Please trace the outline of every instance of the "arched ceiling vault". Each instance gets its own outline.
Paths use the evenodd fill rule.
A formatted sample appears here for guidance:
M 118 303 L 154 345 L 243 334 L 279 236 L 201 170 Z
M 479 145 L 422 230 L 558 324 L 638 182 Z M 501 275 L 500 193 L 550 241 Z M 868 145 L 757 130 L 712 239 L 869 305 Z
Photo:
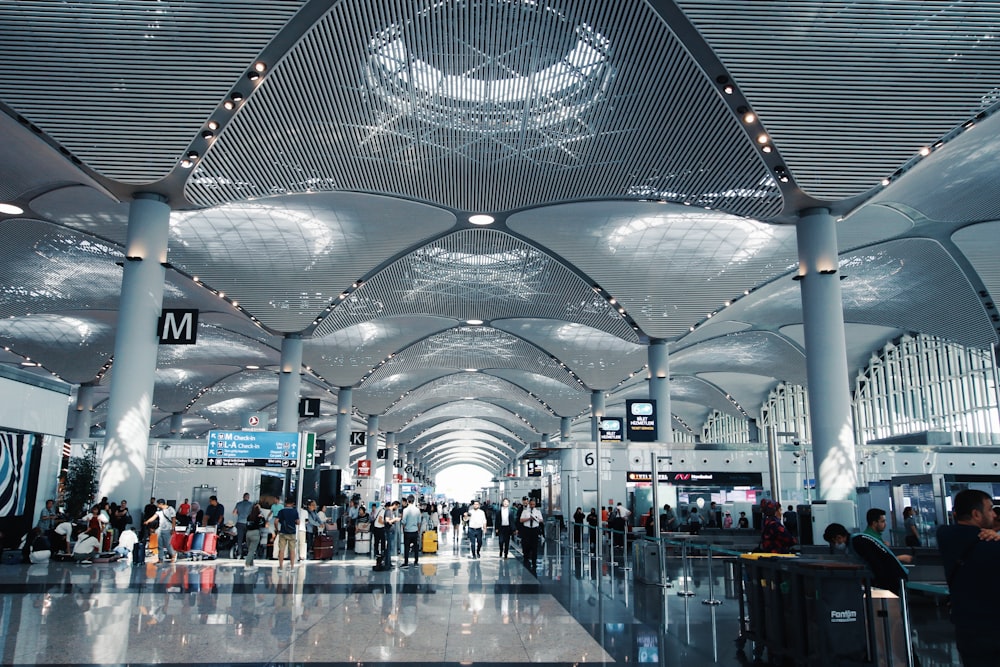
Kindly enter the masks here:
M 711 411 L 754 417 L 777 382 L 805 383 L 795 221 L 805 208 L 829 208 L 837 220 L 849 373 L 853 376 L 882 344 L 904 333 L 922 332 L 985 350 L 998 342 L 995 303 L 1000 303 L 999 198 L 1000 2 L 922 3 L 709 0 L 583 1 L 459 0 L 415 6 L 403 0 L 181 0 L 59 3 L 29 0 L 0 3 L 0 53 L 6 65 L 0 110 L 0 364 L 92 388 L 94 412 L 92 436 L 105 427 L 130 200 L 139 192 L 161 195 L 171 206 L 164 306 L 199 310 L 198 344 L 159 349 L 150 433 L 166 436 L 179 418 L 184 438 L 236 426 L 245 411 L 266 412 L 273 423 L 283 336 L 305 338 L 301 395 L 321 399 L 321 415 L 300 427 L 331 434 L 341 387 L 351 387 L 355 427 L 378 415 L 380 428 L 424 448 L 436 468 L 465 460 L 496 470 L 512 452 L 559 431 L 561 417 L 571 417 L 573 438 L 588 439 L 590 391 L 608 391 L 612 403 L 646 393 L 647 344 L 654 338 L 669 342 L 674 426 L 698 432 Z

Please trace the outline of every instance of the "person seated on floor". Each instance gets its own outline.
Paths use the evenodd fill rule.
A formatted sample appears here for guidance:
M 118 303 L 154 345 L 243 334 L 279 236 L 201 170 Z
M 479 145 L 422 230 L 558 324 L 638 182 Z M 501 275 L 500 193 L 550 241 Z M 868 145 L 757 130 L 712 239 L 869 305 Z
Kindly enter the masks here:
M 73 559 L 78 562 L 88 564 L 92 562 L 93 557 L 95 557 L 100 550 L 99 532 L 93 528 L 89 528 L 82 533 L 73 549 Z
M 120 533 L 117 546 L 112 550 L 125 560 L 130 557 L 139 540 L 137 534 L 131 528 L 127 528 Z
M 52 555 L 51 545 L 47 536 L 44 533 L 37 536 L 33 541 L 31 545 L 31 550 L 28 556 L 30 564 L 44 564 L 49 562 Z

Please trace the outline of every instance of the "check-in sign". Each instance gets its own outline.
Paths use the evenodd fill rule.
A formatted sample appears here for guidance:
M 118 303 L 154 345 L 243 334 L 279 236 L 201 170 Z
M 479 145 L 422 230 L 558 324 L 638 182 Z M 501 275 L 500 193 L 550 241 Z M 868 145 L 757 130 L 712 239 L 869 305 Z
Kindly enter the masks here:
M 207 458 L 206 463 L 210 466 L 237 467 L 272 467 L 293 468 L 297 465 L 299 454 L 299 432 L 251 431 L 210 431 L 207 440 Z

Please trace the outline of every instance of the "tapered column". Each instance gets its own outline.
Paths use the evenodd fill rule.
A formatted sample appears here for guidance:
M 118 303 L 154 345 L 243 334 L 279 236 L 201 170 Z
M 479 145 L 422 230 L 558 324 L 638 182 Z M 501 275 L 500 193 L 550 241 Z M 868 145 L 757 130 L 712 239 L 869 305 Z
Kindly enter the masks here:
M 839 267 L 835 220 L 826 209 L 813 209 L 803 212 L 796 225 L 799 260 L 799 277 L 803 314 L 812 448 L 818 497 L 825 500 L 854 499 L 856 491 L 856 463 Z
M 353 393 L 351 387 L 340 387 L 338 393 L 336 441 L 334 464 L 344 471 L 348 471 L 350 466 L 350 441 L 352 422 L 352 409 Z
M 76 417 L 73 428 L 73 439 L 89 438 L 92 426 L 93 414 L 93 405 L 94 385 L 90 383 L 80 384 L 78 389 L 76 409 Z
M 277 407 L 276 430 L 280 432 L 298 432 L 299 414 L 298 410 L 300 397 L 301 378 L 303 347 L 303 341 L 298 335 L 288 334 L 282 340 Z
M 564 442 L 571 440 L 571 418 L 567 417 L 560 417 L 560 440 Z
M 655 402 L 656 408 L 657 442 L 672 443 L 672 422 L 669 383 L 669 365 L 668 348 L 665 340 L 659 339 L 651 339 L 648 349 L 649 379 L 649 398 Z
M 599 420 L 605 416 L 605 396 L 603 391 L 599 390 L 593 390 L 591 394 L 591 409 L 592 441 L 597 442 L 599 431 Z
M 171 436 L 179 437 L 182 433 L 183 429 L 183 413 L 177 412 L 171 414 L 169 425 L 169 431 Z
M 161 310 L 168 242 L 170 208 L 163 197 L 148 193 L 136 194 L 130 206 L 120 302 L 115 340 L 113 373 L 108 408 L 105 448 L 102 460 L 98 495 L 120 500 L 124 499 L 138 507 L 143 496 L 146 454 L 148 443 L 158 347 L 157 325 Z
M 379 431 L 378 424 L 379 418 L 376 414 L 368 418 L 367 424 L 366 449 L 365 458 L 371 462 L 372 471 L 374 474 L 374 464 L 377 459 L 378 441 L 378 435 Z

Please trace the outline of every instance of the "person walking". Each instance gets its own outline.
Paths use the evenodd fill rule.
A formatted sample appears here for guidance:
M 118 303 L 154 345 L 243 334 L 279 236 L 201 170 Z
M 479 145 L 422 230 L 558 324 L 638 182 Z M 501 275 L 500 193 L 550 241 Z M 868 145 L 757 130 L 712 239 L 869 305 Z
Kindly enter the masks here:
M 468 530 L 471 554 L 471 558 L 476 559 L 480 559 L 484 532 L 487 525 L 486 513 L 481 509 L 480 502 L 476 499 L 468 513 Z
M 522 510 L 519 521 L 522 536 L 521 542 L 524 565 L 533 571 L 537 568 L 538 536 L 543 519 L 541 511 L 535 506 L 535 500 L 532 496 L 528 501 L 528 506 Z
M 157 511 L 143 523 L 153 527 L 157 530 L 158 559 L 160 563 L 176 562 L 176 555 L 171 546 L 171 541 L 176 521 L 176 514 L 174 509 L 167 504 L 165 499 L 156 499 Z
M 509 550 L 511 538 L 517 522 L 517 516 L 515 511 L 511 508 L 509 498 L 504 498 L 501 502 L 500 508 L 497 510 L 494 522 L 495 529 L 499 539 L 499 556 L 506 559 L 509 555 Z
M 253 503 L 250 511 L 247 517 L 245 536 L 247 544 L 247 550 L 245 558 L 245 566 L 248 568 L 254 568 L 254 560 L 261 541 L 262 532 L 267 523 L 266 518 L 263 513 L 259 503 Z

